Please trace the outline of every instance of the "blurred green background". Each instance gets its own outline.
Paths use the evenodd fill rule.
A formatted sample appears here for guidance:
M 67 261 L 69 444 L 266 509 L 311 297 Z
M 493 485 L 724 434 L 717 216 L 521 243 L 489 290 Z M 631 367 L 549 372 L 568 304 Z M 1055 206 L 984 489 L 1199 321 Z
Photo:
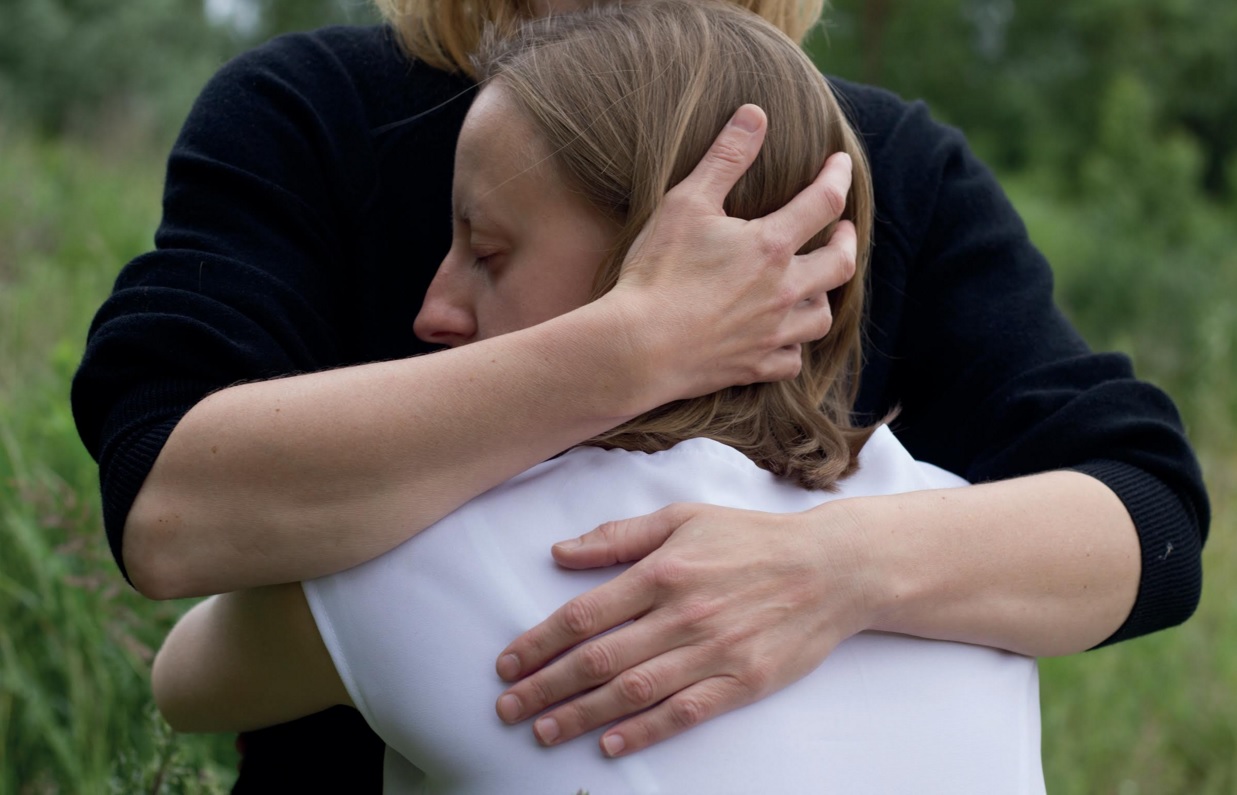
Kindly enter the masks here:
M 825 71 L 878 84 L 929 102 L 939 118 L 961 127 L 999 175 L 1058 274 L 1058 298 L 1094 346 L 1129 352 L 1142 374 L 1175 395 L 1204 463 L 1215 507 L 1203 605 L 1191 623 L 1156 636 L 1043 665 L 1044 764 L 1051 793 L 1237 793 L 1237 490 L 1237 4 L 1229 0 L 1077 0 L 1067 3 L 1014 0 L 838 0 L 810 45 Z M 222 60 L 283 30 L 372 20 L 366 0 L 0 0 L 0 793 L 225 792 L 236 761 L 229 738 L 174 737 L 150 712 L 146 680 L 152 647 L 185 604 L 149 604 L 122 584 L 102 541 L 93 465 L 79 445 L 67 405 L 67 389 L 91 317 L 123 262 L 149 247 L 158 218 L 163 159 L 193 96 Z

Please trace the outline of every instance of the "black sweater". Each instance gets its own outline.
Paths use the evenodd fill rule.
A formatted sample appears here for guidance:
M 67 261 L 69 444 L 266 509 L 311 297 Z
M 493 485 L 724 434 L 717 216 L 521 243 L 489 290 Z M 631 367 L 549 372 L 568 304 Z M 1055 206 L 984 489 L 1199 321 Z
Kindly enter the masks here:
M 91 327 L 86 354 L 73 386 L 73 407 L 81 436 L 100 466 L 105 524 L 118 563 L 124 521 L 132 501 L 174 425 L 204 395 L 237 382 L 412 355 L 428 349 L 414 337 L 411 324 L 436 266 L 449 246 L 449 204 L 454 143 L 472 95 L 469 82 L 408 61 L 385 28 L 335 28 L 277 39 L 227 64 L 202 92 L 171 154 L 156 250 L 129 262 Z M 974 158 L 960 133 L 932 121 L 925 107 L 874 88 L 833 81 L 871 156 L 877 208 L 865 365 L 857 412 L 870 420 L 900 406 L 894 431 L 913 455 L 979 482 L 1062 468 L 1085 472 L 1108 484 L 1130 511 L 1142 542 L 1142 580 L 1133 613 L 1108 643 L 1178 624 L 1193 612 L 1201 589 L 1201 548 L 1210 515 L 1201 475 L 1172 402 L 1159 390 L 1134 378 L 1126 356 L 1092 353 L 1052 302 L 1052 274 L 989 171 Z

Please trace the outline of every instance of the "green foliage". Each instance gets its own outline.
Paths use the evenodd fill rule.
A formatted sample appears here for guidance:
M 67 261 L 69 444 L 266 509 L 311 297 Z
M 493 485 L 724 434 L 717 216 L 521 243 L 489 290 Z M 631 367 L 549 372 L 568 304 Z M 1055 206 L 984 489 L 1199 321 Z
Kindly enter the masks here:
M 5 23 L 0 27 L 0 106 L 6 107 L 5 117 L 48 132 L 73 128 L 88 133 L 102 123 L 133 116 L 165 124 L 184 114 L 186 101 L 222 58 L 226 40 L 204 24 L 201 0 L 147 0 L 119 3 L 102 0 L 0 0 Z
M 163 767 L 166 782 L 179 770 L 193 772 L 183 782 L 217 774 L 227 745 L 216 739 L 195 738 L 170 757 L 169 744 L 141 718 L 150 699 L 147 677 L 152 650 L 181 610 L 177 605 L 148 603 L 120 581 L 105 543 L 97 505 L 97 474 L 76 436 L 67 401 L 67 385 L 83 348 L 86 327 L 121 263 L 147 246 L 157 212 L 159 161 L 149 158 L 127 163 L 107 163 L 101 155 L 69 144 L 40 144 L 0 132 L 0 147 L 7 155 L 0 163 L 0 561 L 0 793 L 103 792 L 110 778 L 128 782 L 151 766 Z M 159 792 L 199 792 L 204 790 L 163 788 Z
M 1237 349 L 1237 118 L 1237 5 L 1225 0 L 1093 0 L 1071 3 L 1035 3 L 998 0 L 836 0 L 827 39 L 815 42 L 817 57 L 827 71 L 880 83 L 906 96 L 926 98 L 939 116 L 963 128 L 975 147 L 997 166 L 1034 239 L 1055 266 L 1059 301 L 1094 346 L 1130 352 L 1140 373 L 1173 394 L 1202 456 L 1215 516 L 1205 559 L 1205 594 L 1198 614 L 1182 628 L 1093 653 L 1043 663 L 1043 750 L 1049 793 L 1229 793 L 1237 791 L 1237 652 L 1230 630 L 1237 618 L 1237 540 Z
M 926 97 L 940 117 L 959 125 L 997 168 L 1037 242 L 1056 267 L 1060 300 L 1093 345 L 1130 352 L 1141 374 L 1165 386 L 1179 403 L 1204 460 L 1216 517 L 1205 559 L 1208 574 L 1201 611 L 1186 627 L 1121 646 L 1043 664 L 1044 758 L 1051 793 L 1237 792 L 1237 652 L 1230 629 L 1237 623 L 1237 244 L 1237 59 L 1237 5 L 1228 0 L 1087 0 L 1070 4 L 1009 0 L 836 0 L 823 59 L 828 71 L 879 82 L 909 97 Z M 100 526 L 95 468 L 78 442 L 67 404 L 68 381 L 80 356 L 87 326 L 121 264 L 151 245 L 171 119 L 182 117 L 198 86 L 225 56 L 279 30 L 369 18 L 363 0 L 253 0 L 255 27 L 207 23 L 201 0 L 0 0 L 0 121 L 0 208 L 0 793 L 216 792 L 224 789 L 236 757 L 227 738 L 176 738 L 151 713 L 147 678 L 150 653 L 183 606 L 145 602 L 119 580 Z
M 1210 488 L 1217 519 L 1205 557 L 1207 577 L 1199 613 L 1179 629 L 1082 655 L 1041 661 L 1043 748 L 1048 792 L 1060 795 L 1190 793 L 1200 795 L 1231 795 L 1237 788 L 1237 650 L 1232 641 L 1232 628 L 1237 620 L 1237 586 L 1232 582 L 1237 563 L 1237 447 L 1233 443 L 1234 415 L 1222 426 L 1228 443 L 1205 439 L 1202 446 L 1204 468 L 1210 475 Z
M 1037 3 L 1009 0 L 835 0 L 828 15 L 827 35 L 812 45 L 827 72 L 888 86 L 908 97 L 927 99 L 939 116 L 962 127 L 990 161 L 1004 169 L 1049 166 L 1063 173 L 1076 169 L 1083 158 L 1104 145 L 1099 139 L 1104 102 L 1114 83 L 1133 77 L 1156 98 L 1155 114 L 1146 120 L 1155 134 L 1179 133 L 1193 139 L 1203 159 L 1198 183 L 1210 197 L 1228 197 L 1235 188 L 1227 170 L 1237 147 L 1237 60 L 1231 56 L 1237 31 L 1237 5 L 1225 0 L 1093 0 L 1069 3 Z
M 363 22 L 375 19 L 367 0 L 242 0 L 236 4 L 252 11 L 253 26 L 229 24 L 226 19 L 212 24 L 207 18 L 205 0 L 0 0 L 0 118 L 48 133 L 74 132 L 92 136 L 115 125 L 130 133 L 150 126 L 165 136 L 180 123 L 199 87 L 226 58 L 280 32 L 339 22 Z

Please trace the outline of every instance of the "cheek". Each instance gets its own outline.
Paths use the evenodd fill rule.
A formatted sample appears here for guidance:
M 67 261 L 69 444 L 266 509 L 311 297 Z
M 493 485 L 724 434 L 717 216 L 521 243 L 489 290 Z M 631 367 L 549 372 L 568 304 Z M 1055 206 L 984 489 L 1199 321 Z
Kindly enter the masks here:
M 510 278 L 493 296 L 491 319 L 504 325 L 503 331 L 511 331 L 535 325 L 574 310 L 587 303 L 591 294 L 593 270 L 589 269 L 586 262 L 582 267 L 577 257 L 567 255 L 559 257 L 549 257 L 538 263 L 541 267 L 524 270 L 524 278 Z

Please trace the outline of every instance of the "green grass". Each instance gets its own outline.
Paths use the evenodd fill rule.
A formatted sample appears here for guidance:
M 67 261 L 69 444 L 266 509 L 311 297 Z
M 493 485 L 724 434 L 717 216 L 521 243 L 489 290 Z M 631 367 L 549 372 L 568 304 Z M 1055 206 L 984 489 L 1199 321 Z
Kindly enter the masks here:
M 87 327 L 121 263 L 148 246 L 157 217 L 161 172 L 159 161 L 117 151 L 103 153 L 64 143 L 41 144 L 0 129 L 0 423 L 0 690 L 0 793 L 76 793 L 152 791 L 154 777 L 162 775 L 162 792 L 222 791 L 220 764 L 227 765 L 226 742 L 216 738 L 174 739 L 151 723 L 147 677 L 153 647 L 183 606 L 146 602 L 123 583 L 109 557 L 100 522 L 95 467 L 77 439 L 67 401 L 69 380 L 81 353 Z
M 1237 651 L 1232 630 L 1237 624 L 1237 588 L 1232 581 L 1237 569 L 1237 542 L 1234 518 L 1237 514 L 1237 458 L 1230 451 L 1227 461 L 1205 455 L 1217 520 L 1203 560 L 1206 574 L 1203 599 L 1198 613 L 1183 627 L 1083 655 L 1042 661 L 1043 749 L 1049 792 L 1055 795 L 1110 793 L 1125 795 L 1159 795 L 1163 793 L 1230 795 L 1237 792 Z
M 75 436 L 66 391 L 90 320 L 122 262 L 148 247 L 158 214 L 162 156 L 60 142 L 40 142 L 0 128 L 0 793 L 223 792 L 235 759 L 228 738 L 174 738 L 151 712 L 147 680 L 151 649 L 185 605 L 154 604 L 139 598 L 119 579 L 102 536 L 95 469 Z M 1173 390 L 1195 432 L 1211 485 L 1216 517 L 1206 555 L 1207 590 L 1199 613 L 1187 626 L 1110 649 L 1043 663 L 1044 757 L 1050 792 L 1057 794 L 1237 793 L 1237 548 L 1237 392 L 1230 349 L 1237 336 L 1237 238 L 1211 209 L 1198 214 L 1186 243 L 1170 240 L 1125 239 L 1099 211 L 1044 200 L 1044 193 L 1016 183 L 1015 196 L 1037 239 L 1059 266 L 1062 295 L 1093 342 L 1130 349 L 1143 372 Z

